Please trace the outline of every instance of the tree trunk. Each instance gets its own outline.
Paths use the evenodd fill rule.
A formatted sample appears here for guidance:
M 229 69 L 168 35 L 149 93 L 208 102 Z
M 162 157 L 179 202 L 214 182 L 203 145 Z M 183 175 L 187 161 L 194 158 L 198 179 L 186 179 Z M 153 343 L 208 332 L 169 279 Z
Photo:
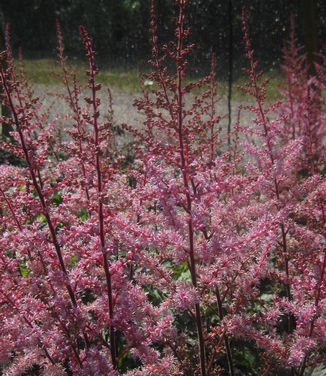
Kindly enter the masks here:
M 228 13 L 229 33 L 228 56 L 228 94 L 227 98 L 228 110 L 228 124 L 227 128 L 228 140 L 228 146 L 230 149 L 231 141 L 231 133 L 232 113 L 232 109 L 231 105 L 232 95 L 233 72 L 233 9 L 232 0 L 229 0 L 228 5 Z
M 304 40 L 307 56 L 307 60 L 310 65 L 310 73 L 313 74 L 315 73 L 315 68 L 313 63 L 316 61 L 316 57 L 315 53 L 318 52 L 318 32 L 316 12 L 316 0 L 301 0 L 301 13 L 303 28 Z
M 5 117 L 9 117 L 11 113 L 11 112 L 9 108 L 4 101 L 4 96 L 3 87 L 0 83 L 0 115 Z M 5 50 L 4 24 L 4 17 L 2 11 L 0 7 L 0 52 Z M 4 123 L 0 123 L 0 137 L 8 139 L 10 136 L 11 127 Z M 6 54 L 2 54 L 0 58 L 0 69 L 5 70 L 6 70 L 7 66 L 6 58 Z

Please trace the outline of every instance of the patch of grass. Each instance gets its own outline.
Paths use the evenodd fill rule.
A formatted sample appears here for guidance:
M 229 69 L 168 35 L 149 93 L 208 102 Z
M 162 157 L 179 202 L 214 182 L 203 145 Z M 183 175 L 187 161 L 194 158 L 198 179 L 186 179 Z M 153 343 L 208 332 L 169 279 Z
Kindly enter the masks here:
M 60 70 L 55 60 L 53 59 L 48 59 L 44 58 L 42 59 L 24 59 L 24 67 L 26 76 L 29 82 L 39 84 L 52 85 L 60 83 L 60 78 L 55 74 L 58 74 Z
M 137 69 L 132 69 L 124 70 L 115 68 L 113 69 L 101 69 L 98 76 L 98 80 L 104 84 L 108 85 L 122 89 L 126 89 L 132 91 L 140 91 L 140 84 L 139 73 Z
M 25 59 L 24 62 L 25 73 L 27 78 L 30 82 L 35 84 L 54 85 L 63 83 L 60 77 L 61 69 L 59 65 L 55 59 L 44 58 L 42 59 Z M 139 91 L 139 77 L 137 69 L 131 69 L 125 70 L 119 67 L 115 68 L 101 68 L 98 77 L 98 81 L 106 85 L 132 91 Z M 72 62 L 67 62 L 67 66 L 76 73 L 78 81 L 82 83 L 87 83 L 87 77 L 85 73 L 88 66 L 85 62 L 76 60 Z
M 263 80 L 267 79 L 268 83 L 266 87 L 266 96 L 268 101 L 271 101 L 280 98 L 279 87 L 284 85 L 284 81 L 282 73 L 279 71 L 274 70 L 263 74 L 262 79 Z M 241 84 L 244 83 L 244 79 L 242 77 L 241 80 Z M 241 94 L 245 96 L 247 95 L 243 94 Z
M 45 58 L 41 59 L 28 59 L 24 60 L 25 72 L 28 79 L 31 83 L 49 85 L 54 85 L 61 84 L 61 80 L 60 75 L 61 71 L 60 67 L 55 59 Z M 114 87 L 123 90 L 135 92 L 140 90 L 139 78 L 139 74 L 136 68 L 123 69 L 122 67 L 104 67 L 99 70 L 98 81 L 104 85 Z M 269 79 L 269 83 L 266 87 L 268 100 L 273 100 L 279 97 L 278 87 L 282 84 L 282 78 L 281 73 L 275 70 L 264 74 L 263 78 Z M 84 83 L 88 81 L 85 73 L 87 66 L 85 62 L 78 60 L 73 61 L 68 61 L 66 65 L 75 71 L 79 82 Z M 235 80 L 232 86 L 232 99 L 240 101 L 242 100 L 246 101 L 251 99 L 248 95 L 239 91 L 237 88 L 249 80 L 244 76 Z M 226 80 L 217 80 L 218 95 L 227 96 L 228 85 Z M 185 82 L 195 81 L 198 77 L 187 78 Z
M 268 79 L 268 83 L 266 87 L 266 96 L 268 101 L 272 101 L 280 97 L 280 94 L 278 88 L 283 85 L 284 81 L 282 75 L 279 71 L 271 71 L 263 75 L 262 79 Z M 240 87 L 250 80 L 246 76 L 242 76 L 235 79 L 232 85 L 232 99 L 239 101 L 252 101 L 253 98 L 239 90 L 239 86 Z M 218 90 L 219 94 L 223 96 L 227 96 L 228 90 L 228 84 L 226 80 L 218 81 Z

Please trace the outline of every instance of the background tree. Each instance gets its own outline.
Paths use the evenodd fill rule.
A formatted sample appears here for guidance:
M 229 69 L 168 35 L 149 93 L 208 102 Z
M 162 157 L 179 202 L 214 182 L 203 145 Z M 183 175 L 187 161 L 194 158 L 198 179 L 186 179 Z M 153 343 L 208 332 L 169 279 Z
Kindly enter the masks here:
M 56 42 L 55 18 L 59 19 L 62 25 L 68 55 L 82 57 L 78 27 L 81 22 L 86 26 L 93 37 L 98 56 L 108 64 L 134 64 L 150 56 L 149 37 L 149 0 L 100 0 L 96 2 L 90 2 L 86 0 L 58 0 L 54 2 L 43 0 L 10 1 L 0 0 L 5 21 L 10 23 L 12 32 L 12 42 L 14 52 L 20 46 L 24 46 L 24 56 L 54 56 Z M 245 5 L 247 9 L 249 27 L 258 57 L 266 66 L 273 68 L 279 62 L 276 56 L 281 56 L 282 40 L 288 36 L 290 13 L 294 13 L 301 43 L 305 43 L 309 51 L 316 51 L 318 47 L 317 40 L 323 40 L 326 32 L 319 27 L 326 21 L 326 3 L 321 0 L 280 1 L 272 0 L 265 2 L 257 0 L 242 0 L 232 3 L 233 17 L 234 53 L 235 73 L 240 73 L 243 65 L 243 47 L 241 25 L 241 8 Z M 187 22 L 192 25 L 191 40 L 197 44 L 192 59 L 192 72 L 197 73 L 200 66 L 208 72 L 210 68 L 209 52 L 212 48 L 216 55 L 218 73 L 226 78 L 228 73 L 228 53 L 230 20 L 229 15 L 229 2 L 220 0 L 197 0 L 189 2 L 187 12 Z M 174 35 L 170 20 L 174 15 L 174 0 L 157 0 L 156 4 L 159 16 L 158 29 L 163 41 L 168 40 Z
M 5 33 L 4 31 L 5 27 L 4 16 L 1 7 L 0 8 L 0 53 L 5 50 Z M 0 112 L 1 116 L 8 117 L 10 114 L 10 110 L 8 106 L 6 105 L 5 101 L 2 101 L 1 99 L 4 93 L 2 88 L 4 87 L 0 86 Z M 0 127 L 1 132 L 0 134 L 1 138 L 6 138 L 10 137 L 10 133 L 11 129 L 9 125 L 4 122 L 0 122 L 1 129 Z M 6 56 L 4 52 L 0 55 L 0 69 L 6 69 Z M 0 159 L 1 161 L 1 156 L 3 152 L 0 148 Z
M 316 72 L 312 63 L 314 62 L 316 58 L 315 53 L 318 52 L 319 47 L 318 38 L 318 20 L 316 16 L 316 0 L 301 0 L 301 14 L 303 27 L 304 39 L 305 47 L 307 55 L 307 60 L 310 65 L 311 74 L 312 73 Z

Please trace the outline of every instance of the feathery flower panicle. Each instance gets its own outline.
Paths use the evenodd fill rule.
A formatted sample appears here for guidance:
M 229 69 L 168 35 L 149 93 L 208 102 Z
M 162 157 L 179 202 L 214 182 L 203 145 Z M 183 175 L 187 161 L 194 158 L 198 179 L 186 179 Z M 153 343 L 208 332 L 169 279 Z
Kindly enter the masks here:
M 0 69 L 1 84 L 4 90 L 2 101 L 10 107 L 11 116 L 1 116 L 0 121 L 12 127 L 10 137 L 1 141 L 0 146 L 21 161 L 19 166 L 3 164 L 0 170 L 0 360 L 4 375 L 19 375 L 36 369 L 41 375 L 150 375 L 161 376 L 243 374 L 254 371 L 274 374 L 289 372 L 293 375 L 303 376 L 308 368 L 323 362 L 326 336 L 326 246 L 325 103 L 323 95 L 326 73 L 325 58 L 320 54 L 315 77 L 311 75 L 305 56 L 297 45 L 293 24 L 289 42 L 284 45 L 284 87 L 280 88 L 281 98 L 274 103 L 269 103 L 266 93 L 267 82 L 259 69 L 251 43 L 244 9 L 243 22 L 248 81 L 241 89 L 253 98 L 250 105 L 240 104 L 236 126 L 229 145 L 220 123 L 223 114 L 217 113 L 216 62 L 212 54 L 210 75 L 196 82 L 185 83 L 189 55 L 194 47 L 186 42 L 190 32 L 184 25 L 187 0 L 177 0 L 174 40 L 161 46 L 158 37 L 154 0 L 151 9 L 151 64 L 153 71 L 140 77 L 142 95 L 134 103 L 143 116 L 141 126 L 122 125 L 134 138 L 133 161 L 120 153 L 114 139 L 113 98 L 108 89 L 105 113 L 92 39 L 83 25 L 79 28 L 88 64 L 86 89 L 82 87 L 67 63 L 60 25 L 57 20 L 58 57 L 65 94 L 61 95 L 71 110 L 52 121 L 26 80 L 22 64 L 18 75 L 6 30 L 7 69 Z M 56 137 L 60 118 L 69 122 L 64 139 Z M 253 122 L 242 124 L 242 111 L 252 112 Z M 243 356 L 253 360 L 249 367 L 244 366 Z

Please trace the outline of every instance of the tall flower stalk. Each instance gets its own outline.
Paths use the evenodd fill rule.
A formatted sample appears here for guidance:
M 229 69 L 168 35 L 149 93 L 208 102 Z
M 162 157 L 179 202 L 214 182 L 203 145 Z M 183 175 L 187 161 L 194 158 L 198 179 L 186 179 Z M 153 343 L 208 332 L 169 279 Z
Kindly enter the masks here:
M 110 376 L 173 375 L 217 376 L 243 374 L 288 374 L 303 376 L 307 370 L 324 361 L 326 330 L 326 258 L 325 101 L 322 94 L 325 87 L 326 58 L 320 57 L 315 76 L 309 75 L 305 57 L 296 46 L 294 31 L 284 49 L 284 87 L 280 89 L 281 98 L 273 104 L 267 100 L 266 87 L 252 48 L 244 13 L 243 22 L 249 81 L 242 89 L 253 101 L 240 106 L 234 135 L 223 130 L 218 107 L 214 54 L 209 75 L 196 82 L 188 82 L 187 59 L 194 46 L 187 42 L 190 31 L 186 27 L 187 0 L 176 0 L 175 39 L 161 46 L 158 39 L 154 0 L 151 9 L 152 72 L 140 76 L 142 96 L 134 102 L 143 118 L 137 125 L 122 125 L 133 137 L 133 159 L 120 153 L 113 143 L 114 118 L 111 91 L 104 92 L 100 86 L 92 41 L 85 28 L 80 25 L 80 32 L 86 52 L 88 85 L 84 90 L 67 66 L 60 27 L 57 22 L 59 62 L 65 93 L 58 95 L 69 104 L 69 113 L 57 114 L 53 122 L 43 104 L 34 94 L 23 71 L 17 74 L 7 35 L 7 68 L 0 71 L 2 89 L 1 101 L 10 108 L 10 114 L 0 116 L 0 121 L 12 127 L 10 138 L 0 142 L 0 146 L 17 157 L 20 166 L 0 165 L 0 366 L 5 376 L 37 372 L 43 375 L 106 375 Z M 244 123 L 241 115 L 246 109 L 254 116 Z M 57 138 L 59 122 L 64 122 L 63 139 Z M 107 114 L 103 112 L 103 94 L 107 97 Z

